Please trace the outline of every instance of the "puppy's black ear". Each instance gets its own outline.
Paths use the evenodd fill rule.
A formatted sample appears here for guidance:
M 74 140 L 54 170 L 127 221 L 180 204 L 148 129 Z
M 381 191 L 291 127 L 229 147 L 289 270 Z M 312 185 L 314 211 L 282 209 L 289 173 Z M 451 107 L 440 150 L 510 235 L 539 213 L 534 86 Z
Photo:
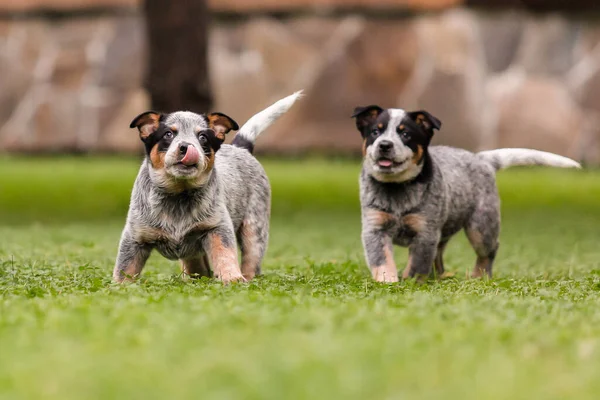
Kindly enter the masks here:
M 147 139 L 158 127 L 160 122 L 162 119 L 162 114 L 154 111 L 147 111 L 134 118 L 130 124 L 130 128 L 138 128 L 140 136 L 143 141 Z
M 216 112 L 208 115 L 207 117 L 210 128 L 214 130 L 217 138 L 222 142 L 225 140 L 225 136 L 229 131 L 234 130 L 239 130 L 239 126 L 233 119 L 226 115 L 221 113 Z
M 433 135 L 433 130 L 435 129 L 439 130 L 442 124 L 440 120 L 435 117 L 428 112 L 423 110 L 420 111 L 408 112 L 408 115 L 414 122 L 425 130 L 429 132 Z
M 351 117 L 356 119 L 356 127 L 364 137 L 364 130 L 374 122 L 384 109 L 376 105 L 370 105 L 365 107 L 356 107 Z

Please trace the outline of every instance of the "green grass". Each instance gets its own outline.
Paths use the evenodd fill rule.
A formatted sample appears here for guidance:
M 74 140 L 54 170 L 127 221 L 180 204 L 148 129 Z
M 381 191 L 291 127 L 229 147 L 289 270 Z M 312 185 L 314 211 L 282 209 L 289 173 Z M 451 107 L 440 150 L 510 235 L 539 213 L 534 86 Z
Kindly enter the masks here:
M 274 191 L 270 250 L 264 264 L 264 276 L 250 283 L 225 287 L 211 280 L 192 282 L 181 279 L 176 264 L 153 255 L 139 283 L 121 287 L 109 281 L 132 182 L 139 166 L 136 160 L 112 158 L 0 158 L 0 289 L 0 398 L 89 399 L 123 398 L 282 399 L 596 399 L 600 390 L 600 189 L 599 171 L 518 170 L 499 173 L 504 215 L 500 250 L 493 281 L 473 281 L 462 278 L 475 259 L 462 234 L 450 243 L 445 261 L 459 278 L 422 285 L 405 282 L 391 286 L 372 283 L 362 256 L 357 187 L 359 162 L 311 160 L 291 161 L 263 160 Z M 406 250 L 396 249 L 396 259 L 401 268 L 406 261 Z

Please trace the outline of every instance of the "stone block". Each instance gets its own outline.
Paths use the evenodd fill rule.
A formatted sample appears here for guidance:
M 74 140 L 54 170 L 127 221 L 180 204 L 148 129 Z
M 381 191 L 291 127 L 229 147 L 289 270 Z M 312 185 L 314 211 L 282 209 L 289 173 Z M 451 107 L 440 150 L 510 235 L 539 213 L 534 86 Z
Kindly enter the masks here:
M 567 72 L 570 68 L 574 61 L 574 50 L 579 31 L 577 22 L 560 15 L 553 14 L 543 16 L 536 16 L 529 18 L 525 25 L 522 41 L 518 51 L 516 63 L 529 73 L 559 76 Z
M 481 142 L 481 138 L 487 129 L 484 118 L 486 103 L 484 86 L 486 77 L 485 57 L 482 47 L 482 43 L 475 14 L 464 10 L 455 10 L 439 16 L 425 17 L 420 20 L 418 29 L 420 41 L 418 62 L 409 89 L 401 95 L 400 107 L 413 110 L 425 109 L 440 119 L 443 125 L 441 132 L 434 137 L 434 143 L 450 145 L 473 150 L 479 149 Z
M 497 113 L 496 135 L 497 139 L 495 147 L 522 147 L 542 150 L 576 158 L 580 158 L 579 145 L 581 141 L 583 114 L 578 106 L 574 101 L 564 82 L 559 79 L 550 77 L 530 76 L 522 71 L 512 70 L 494 78 L 489 87 L 491 102 Z

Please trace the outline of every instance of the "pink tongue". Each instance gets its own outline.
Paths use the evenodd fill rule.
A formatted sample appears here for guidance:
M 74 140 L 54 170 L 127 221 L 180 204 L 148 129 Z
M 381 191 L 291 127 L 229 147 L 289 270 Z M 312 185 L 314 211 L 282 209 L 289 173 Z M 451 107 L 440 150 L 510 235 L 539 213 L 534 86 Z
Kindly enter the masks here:
M 198 164 L 199 160 L 199 153 L 197 149 L 193 146 L 188 146 L 188 147 L 185 155 L 181 161 L 184 165 L 189 166 L 195 165 Z
M 390 167 L 392 165 L 392 161 L 391 160 L 387 160 L 383 159 L 385 160 L 379 160 L 378 163 L 380 166 L 385 167 Z

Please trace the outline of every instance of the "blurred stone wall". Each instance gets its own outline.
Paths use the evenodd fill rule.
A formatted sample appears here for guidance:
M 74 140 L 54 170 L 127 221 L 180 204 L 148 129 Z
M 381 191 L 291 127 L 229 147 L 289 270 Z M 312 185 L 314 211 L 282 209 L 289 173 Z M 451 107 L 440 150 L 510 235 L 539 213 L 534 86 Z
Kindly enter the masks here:
M 361 140 L 349 116 L 355 106 L 376 103 L 384 107 L 428 110 L 443 121 L 443 130 L 436 135 L 436 142 L 477 150 L 498 147 L 531 147 L 555 152 L 593 163 L 600 163 L 600 19 L 555 13 L 533 14 L 523 10 L 505 11 L 445 7 L 460 2 L 452 0 L 428 0 L 435 13 L 338 13 L 323 15 L 315 13 L 291 13 L 269 17 L 255 13 L 215 16 L 210 45 L 210 65 L 216 108 L 242 122 L 273 101 L 303 87 L 307 96 L 261 138 L 256 151 L 272 153 L 360 153 Z M 107 7 L 119 2 L 118 12 L 84 13 L 69 17 L 35 14 L 0 20 L 0 149 L 6 151 L 60 152 L 65 151 L 104 151 L 137 152 L 141 149 L 136 132 L 127 128 L 131 118 L 148 108 L 148 99 L 142 85 L 145 51 L 143 20 L 133 0 L 107 0 Z M 225 11 L 235 10 L 233 0 L 221 3 Z M 85 2 L 81 0 L 55 0 L 59 3 Z

